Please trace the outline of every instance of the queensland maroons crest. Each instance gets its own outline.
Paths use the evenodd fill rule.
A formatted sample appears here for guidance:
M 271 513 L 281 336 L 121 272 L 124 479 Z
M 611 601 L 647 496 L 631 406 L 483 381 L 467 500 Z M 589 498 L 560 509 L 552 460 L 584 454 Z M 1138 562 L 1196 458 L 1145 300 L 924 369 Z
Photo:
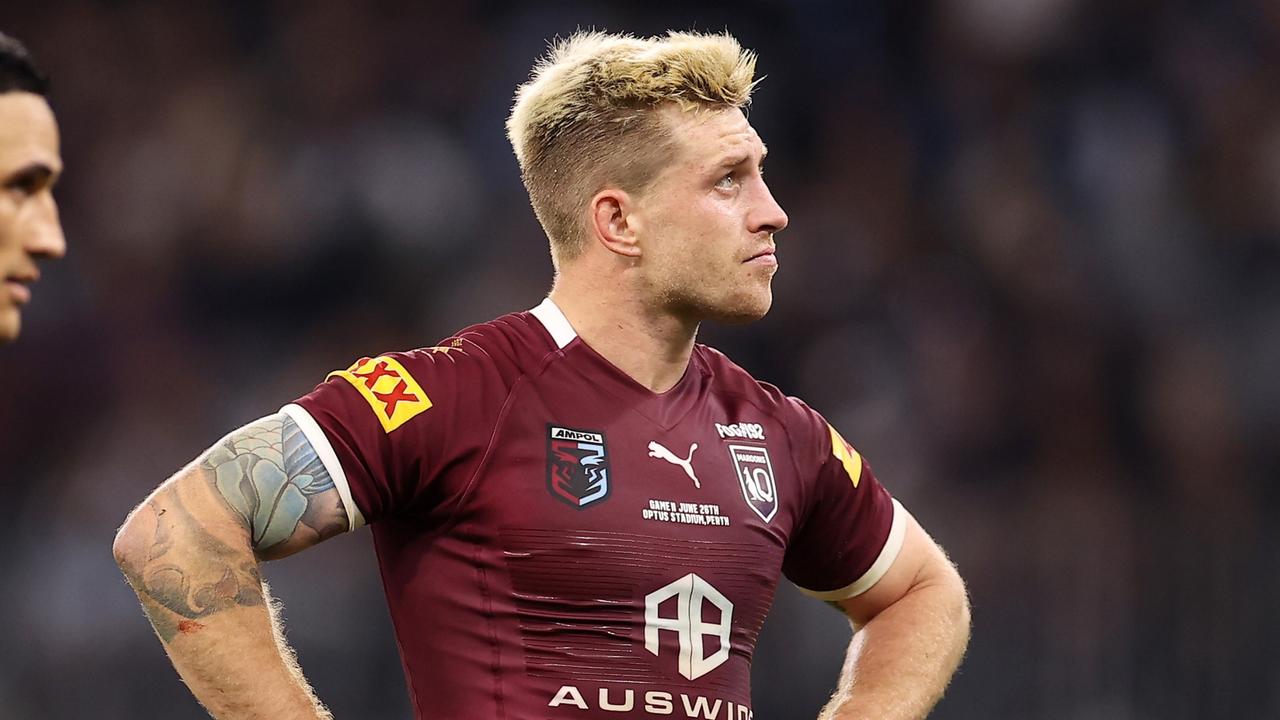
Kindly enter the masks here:
M 547 452 L 547 487 L 552 495 L 563 502 L 579 509 L 607 498 L 610 492 L 610 467 L 603 433 L 587 430 L 579 430 L 551 425 L 549 429 Z

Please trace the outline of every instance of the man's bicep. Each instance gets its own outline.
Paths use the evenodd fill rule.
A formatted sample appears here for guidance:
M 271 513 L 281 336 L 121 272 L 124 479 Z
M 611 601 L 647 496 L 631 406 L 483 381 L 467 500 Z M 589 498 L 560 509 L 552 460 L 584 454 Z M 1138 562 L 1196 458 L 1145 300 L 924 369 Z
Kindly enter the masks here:
M 863 593 L 831 603 L 841 608 L 857 626 L 864 625 L 878 614 L 921 584 L 943 580 L 944 576 L 955 572 L 942 550 L 911 515 L 899 506 L 898 511 L 905 514 L 905 526 L 901 548 L 893 562 L 881 578 Z
M 283 412 L 260 419 L 229 434 L 208 450 L 198 461 L 214 492 L 246 527 L 253 550 L 260 559 L 277 559 L 297 552 L 343 532 L 350 527 L 348 512 L 334 480 L 315 447 L 292 416 Z

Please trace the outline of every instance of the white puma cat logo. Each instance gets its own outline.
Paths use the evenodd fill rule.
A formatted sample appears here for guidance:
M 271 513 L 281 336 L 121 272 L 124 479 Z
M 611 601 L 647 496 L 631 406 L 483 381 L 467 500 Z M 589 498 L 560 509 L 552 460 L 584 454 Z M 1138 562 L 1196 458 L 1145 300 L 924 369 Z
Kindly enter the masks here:
M 700 488 L 700 483 L 693 470 L 691 464 L 691 459 L 694 452 L 699 447 L 696 442 L 691 445 L 687 458 L 681 459 L 675 455 L 664 446 L 656 442 L 650 442 L 648 446 L 649 452 L 649 457 L 662 459 L 682 467 L 686 473 L 693 481 L 696 488 Z

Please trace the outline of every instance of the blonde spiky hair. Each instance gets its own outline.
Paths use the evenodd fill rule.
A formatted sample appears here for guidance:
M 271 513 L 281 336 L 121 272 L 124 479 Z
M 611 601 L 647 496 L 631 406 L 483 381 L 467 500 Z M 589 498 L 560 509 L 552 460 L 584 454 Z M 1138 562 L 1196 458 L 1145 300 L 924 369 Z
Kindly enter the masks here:
M 698 108 L 744 107 L 750 102 L 756 57 L 729 34 L 710 35 L 672 31 L 665 37 L 641 39 L 628 35 L 581 31 L 554 44 L 535 67 L 530 80 L 518 88 L 507 128 L 534 211 L 551 241 L 553 260 L 576 257 L 584 245 L 583 226 L 585 205 L 598 190 L 611 184 L 629 191 L 640 192 L 651 182 L 674 147 L 668 129 L 655 109 L 672 103 L 685 111 Z

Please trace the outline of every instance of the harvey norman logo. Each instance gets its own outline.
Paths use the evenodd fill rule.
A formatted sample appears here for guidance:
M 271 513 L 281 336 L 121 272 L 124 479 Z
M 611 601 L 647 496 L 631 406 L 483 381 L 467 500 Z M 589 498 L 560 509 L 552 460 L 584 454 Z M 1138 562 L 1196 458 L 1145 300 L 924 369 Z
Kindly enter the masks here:
M 765 433 L 762 425 L 755 423 L 740 422 L 735 424 L 726 425 L 715 423 L 716 429 L 721 439 L 765 440 Z

